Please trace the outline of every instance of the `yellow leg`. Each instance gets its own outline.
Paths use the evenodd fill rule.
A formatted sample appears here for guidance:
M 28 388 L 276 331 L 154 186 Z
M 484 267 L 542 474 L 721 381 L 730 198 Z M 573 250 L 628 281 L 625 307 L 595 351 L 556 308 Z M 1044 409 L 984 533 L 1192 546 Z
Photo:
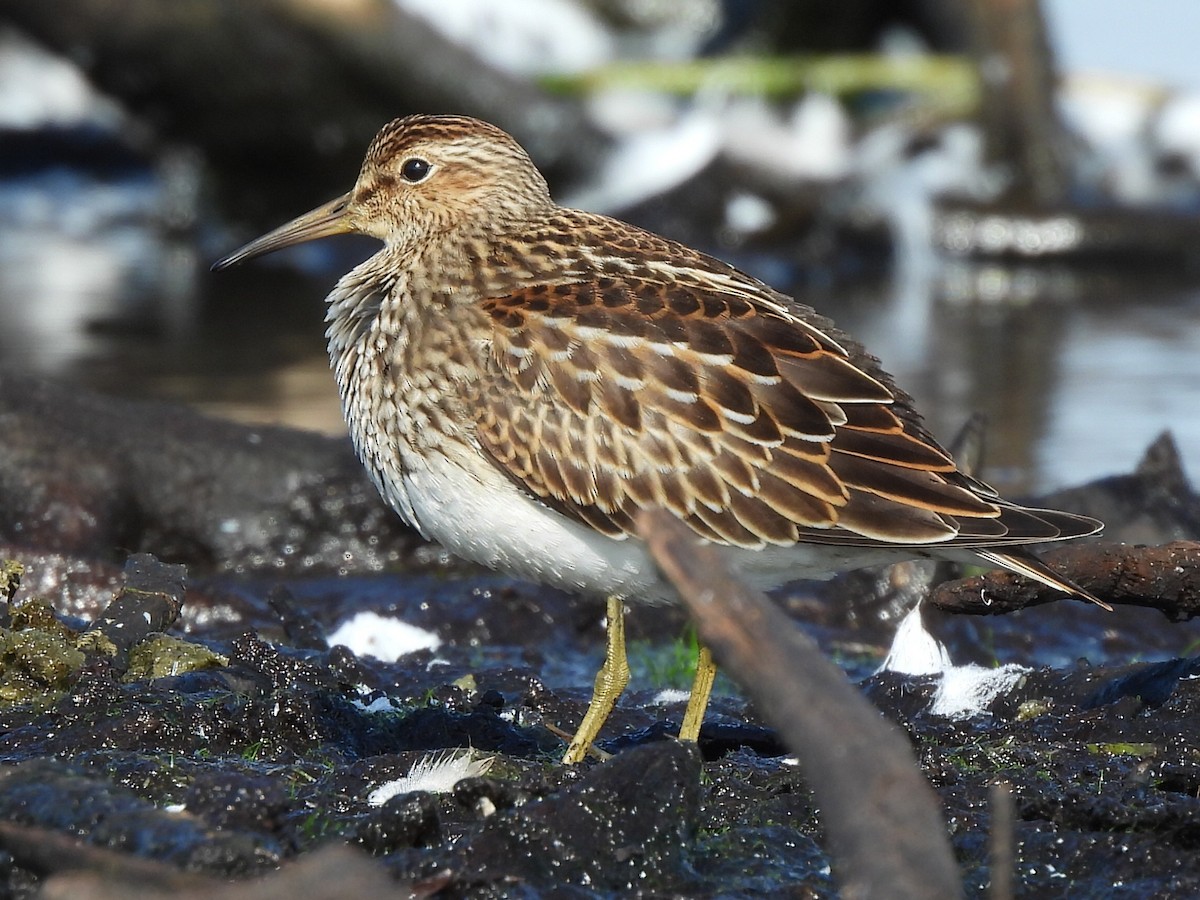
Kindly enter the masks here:
M 679 735 L 680 740 L 696 742 L 712 690 L 717 670 L 708 647 L 700 644 L 695 675 L 682 726 Z
M 584 759 L 629 680 L 629 670 L 626 655 L 624 631 L 624 607 L 621 599 L 610 597 L 607 601 L 607 640 L 605 660 L 596 676 L 592 698 L 585 715 L 563 759 L 564 764 L 576 764 Z

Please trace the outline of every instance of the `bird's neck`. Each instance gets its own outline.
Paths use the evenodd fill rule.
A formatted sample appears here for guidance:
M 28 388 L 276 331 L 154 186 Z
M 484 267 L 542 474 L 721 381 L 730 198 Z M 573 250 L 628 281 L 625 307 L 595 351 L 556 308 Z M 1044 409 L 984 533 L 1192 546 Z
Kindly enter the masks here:
M 474 292 L 468 261 L 461 255 L 441 254 L 441 264 L 408 255 L 402 258 L 387 248 L 343 277 L 329 297 L 327 338 L 331 364 L 336 377 L 350 434 L 361 458 L 381 492 L 412 525 L 416 523 L 405 494 L 406 473 L 432 455 L 450 456 L 471 438 L 463 432 L 469 420 L 462 412 L 462 394 L 481 370 L 477 355 L 485 351 L 478 336 L 483 314 L 471 300 Z

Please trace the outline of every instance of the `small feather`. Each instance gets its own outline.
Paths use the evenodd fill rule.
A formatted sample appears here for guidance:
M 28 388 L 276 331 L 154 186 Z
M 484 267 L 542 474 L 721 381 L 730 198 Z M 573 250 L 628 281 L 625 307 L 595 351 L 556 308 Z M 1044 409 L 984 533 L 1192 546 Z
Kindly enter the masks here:
M 886 387 L 842 357 L 828 352 L 822 352 L 801 356 L 786 356 L 778 359 L 779 371 L 788 382 L 811 398 L 842 403 L 892 403 L 893 395 Z
M 684 486 L 683 480 L 672 474 L 662 474 L 659 479 L 659 492 L 658 499 L 660 504 L 680 518 L 687 518 L 696 508 L 695 496 Z
M 578 458 L 559 458 L 558 463 L 558 468 L 561 474 L 566 496 L 575 502 L 585 505 L 594 505 L 598 496 L 595 481 L 591 476 L 590 471 Z
M 560 399 L 568 405 L 574 412 L 582 415 L 589 412 L 592 400 L 592 382 L 580 379 L 578 371 L 573 365 L 559 364 L 548 367 L 552 377 L 552 383 Z
M 750 422 L 745 423 L 732 419 L 726 420 L 725 427 L 728 432 L 754 444 L 770 447 L 777 446 L 783 442 L 784 436 L 777 422 L 768 409 L 759 407 L 756 417 Z
M 740 331 L 730 330 L 730 336 L 734 346 L 734 360 L 732 365 L 750 374 L 762 377 L 779 376 L 779 372 L 774 358 L 765 345 L 751 336 Z
M 696 370 L 681 359 L 674 356 L 652 356 L 643 361 L 646 379 L 657 387 L 682 394 L 698 395 L 700 390 L 700 381 Z
M 821 351 L 821 347 L 808 332 L 796 328 L 792 323 L 773 316 L 760 316 L 744 325 L 745 331 L 774 352 L 793 355 L 813 354 Z
M 622 511 L 606 512 L 594 506 L 582 506 L 577 509 L 578 514 L 584 522 L 601 534 L 615 538 L 623 538 L 634 531 L 635 527 L 629 516 Z
M 624 485 L 625 491 L 638 507 L 645 509 L 652 508 L 657 505 L 657 477 L 653 470 L 643 470 L 625 480 Z
M 636 432 L 642 430 L 642 421 L 640 405 L 635 394 L 610 379 L 599 383 L 595 399 L 602 414 L 612 421 L 625 428 Z
M 956 534 L 956 530 L 936 513 L 875 495 L 854 491 L 848 503 L 841 510 L 838 517 L 839 526 L 869 539 L 887 544 L 923 544 L 950 541 Z
M 699 502 L 717 510 L 729 503 L 729 493 L 728 486 L 718 478 L 708 466 L 699 466 L 690 470 L 687 476 L 687 484 Z
M 888 432 L 898 432 L 903 429 L 900 421 L 888 405 L 872 403 L 862 404 L 847 404 L 844 408 L 845 424 L 851 428 L 858 430 Z
M 955 469 L 954 461 L 938 447 L 930 445 L 906 433 L 895 433 L 889 434 L 845 428 L 838 431 L 832 445 L 835 450 L 867 459 L 880 461 L 899 466 L 932 471 L 950 472 Z
M 768 470 L 770 474 L 793 487 L 828 503 L 840 505 L 845 502 L 849 494 L 842 482 L 831 470 L 825 460 L 817 461 L 806 460 L 791 454 L 775 452 Z
M 783 432 L 809 439 L 826 440 L 834 435 L 834 430 L 825 411 L 806 395 L 790 384 L 785 382 L 774 386 L 757 386 L 752 390 L 761 407 L 767 409 Z
M 722 419 L 714 407 L 708 401 L 699 399 L 688 402 L 663 394 L 655 394 L 647 392 L 648 402 L 672 420 L 693 429 L 703 432 L 716 433 L 722 431 L 723 427 Z
M 746 461 L 731 450 L 724 450 L 713 458 L 711 464 L 713 468 L 727 484 L 739 491 L 749 493 L 755 492 L 758 487 L 758 480 L 754 470 Z
M 686 324 L 685 329 L 688 347 L 694 353 L 715 357 L 732 357 L 734 350 L 733 344 L 725 330 L 713 323 L 695 320 L 689 320 Z
M 835 524 L 838 518 L 837 508 L 832 504 L 777 477 L 769 471 L 760 475 L 760 490 L 757 497 L 777 513 L 792 522 L 808 527 L 829 527 Z M 839 501 L 844 502 L 844 498 L 838 497 Z
M 568 492 L 559 465 L 558 461 L 550 451 L 543 447 L 538 450 L 535 455 L 537 470 L 541 478 L 545 493 L 558 498 L 567 498 Z
M 745 527 L 729 509 L 715 511 L 699 505 L 688 521 L 698 520 L 703 522 L 710 534 L 716 535 L 718 539 L 733 546 L 751 549 L 760 549 L 765 543 L 761 538 Z
M 999 507 L 981 499 L 966 489 L 949 484 L 937 474 L 878 463 L 872 463 L 858 457 L 835 454 L 830 460 L 835 472 L 847 485 L 903 503 L 924 507 L 936 512 L 954 515 L 977 516 L 999 515 Z
M 730 509 L 745 528 L 769 543 L 783 545 L 794 543 L 798 538 L 798 531 L 795 523 L 771 508 L 759 499 L 733 493 L 730 499 Z
M 704 396 L 718 406 L 721 410 L 739 417 L 757 416 L 757 405 L 748 386 L 725 369 L 716 367 L 707 367 L 701 372 L 700 385 Z

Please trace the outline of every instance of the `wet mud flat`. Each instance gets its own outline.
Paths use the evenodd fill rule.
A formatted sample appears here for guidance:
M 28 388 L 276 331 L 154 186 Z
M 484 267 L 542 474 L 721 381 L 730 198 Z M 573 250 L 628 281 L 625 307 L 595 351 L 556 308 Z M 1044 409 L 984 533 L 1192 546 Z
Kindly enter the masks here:
M 21 564 L 5 568 L 0 665 L 0 891 L 17 897 L 303 896 L 745 896 L 783 890 L 798 896 L 837 896 L 825 826 L 803 767 L 738 686 L 722 679 L 697 749 L 671 739 L 684 707 L 675 689 L 687 687 L 688 621 L 681 609 L 631 609 L 634 680 L 606 729 L 608 759 L 566 769 L 556 728 L 571 731 L 583 713 L 602 648 L 602 606 L 459 564 L 412 538 L 376 508 L 343 444 L 296 433 L 216 424 L 174 407 L 119 403 L 5 376 L 0 382 L 6 437 L 0 471 L 1 557 Z M 995 874 L 1008 873 L 1017 896 L 1182 896 L 1200 891 L 1200 743 L 1193 615 L 1197 573 L 1179 565 L 1175 583 L 1157 583 L 1161 610 L 1121 606 L 1113 613 L 1061 601 L 1001 615 L 956 615 L 930 608 L 925 620 L 957 662 L 1029 667 L 974 715 L 960 718 L 930 711 L 942 685 L 935 676 L 876 674 L 900 616 L 927 579 L 903 571 L 852 574 L 825 585 L 796 585 L 775 598 L 781 608 L 855 679 L 888 720 L 898 723 L 939 801 L 967 896 L 983 896 Z M 1103 517 L 1129 571 L 1169 544 L 1183 562 L 1194 559 L 1198 503 L 1164 440 L 1131 472 L 1046 501 Z M 368 612 L 421 628 L 441 642 L 389 662 L 328 643 L 339 627 Z M 962 581 L 938 589 L 946 604 L 980 589 Z M 166 445 L 186 437 L 192 453 L 164 465 Z

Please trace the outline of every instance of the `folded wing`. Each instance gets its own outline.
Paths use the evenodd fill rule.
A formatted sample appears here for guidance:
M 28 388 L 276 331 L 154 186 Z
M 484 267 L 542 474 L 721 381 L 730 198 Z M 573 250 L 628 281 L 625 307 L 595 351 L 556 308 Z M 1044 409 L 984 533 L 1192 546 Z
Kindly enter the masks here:
M 476 387 L 477 436 L 483 448 L 508 475 L 545 503 L 617 539 L 632 533 L 637 510 L 653 506 L 670 510 L 701 536 L 722 544 L 751 548 L 807 541 L 847 545 L 952 545 L 966 547 L 1030 543 L 1089 533 L 1097 523 L 1067 514 L 1029 510 L 1003 501 L 989 487 L 959 472 L 952 458 L 924 429 L 907 396 L 892 386 L 874 359 L 829 337 L 802 308 L 773 291 L 758 302 L 749 279 L 735 287 L 722 272 L 708 282 L 693 268 L 685 279 L 602 276 L 527 289 L 482 303 L 493 328 L 490 372 Z

